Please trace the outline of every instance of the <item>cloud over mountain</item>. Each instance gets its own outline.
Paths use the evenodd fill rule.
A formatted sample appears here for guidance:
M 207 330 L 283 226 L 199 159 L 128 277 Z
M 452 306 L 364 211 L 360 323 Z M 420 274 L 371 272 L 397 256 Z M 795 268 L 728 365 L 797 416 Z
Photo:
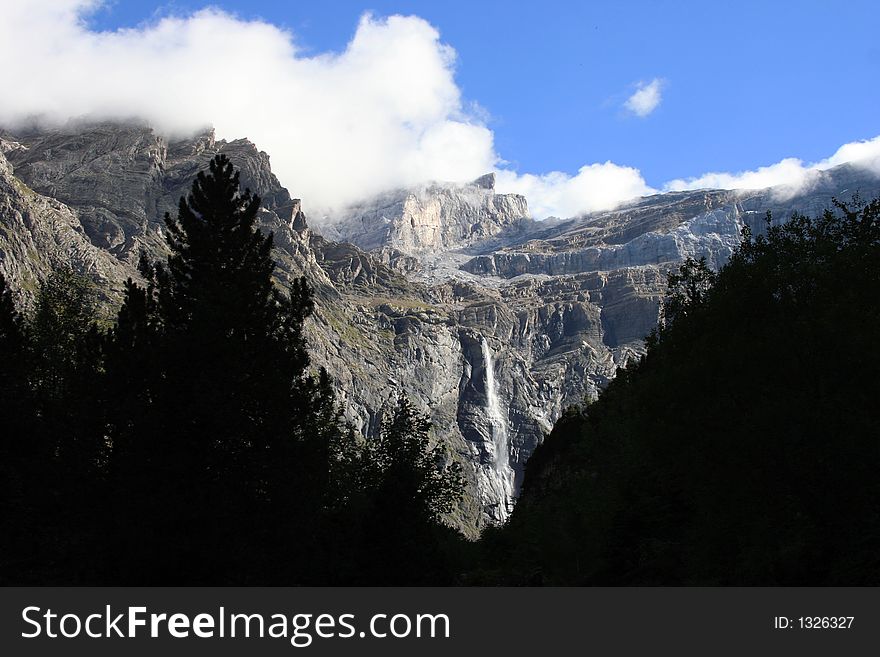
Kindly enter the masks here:
M 527 174 L 519 175 L 510 171 L 499 171 L 497 187 L 500 191 L 525 194 L 533 215 L 540 218 L 551 216 L 564 218 L 591 211 L 611 208 L 623 201 L 657 192 L 648 186 L 637 169 L 617 165 L 611 162 L 584 165 L 575 176 L 556 171 L 541 175 Z
M 441 43 L 437 30 L 417 17 L 362 18 L 350 43 L 342 53 L 302 55 L 292 34 L 265 22 L 244 20 L 210 8 L 185 17 L 167 17 L 139 28 L 97 33 L 89 30 L 81 18 L 97 4 L 88 0 L 37 0 L 27 3 L 3 1 L 4 20 L 0 24 L 0 55 L 6 61 L 19 61 L 25 51 L 27 64 L 8 67 L 3 98 L 0 102 L 0 122 L 9 125 L 35 116 L 56 123 L 75 117 L 144 119 L 163 132 L 182 135 L 213 124 L 221 138 L 247 137 L 269 152 L 280 179 L 313 208 L 343 204 L 386 188 L 431 179 L 469 179 L 491 170 L 496 161 L 491 131 L 465 111 L 454 77 L 455 51 Z
M 0 0 L 0 56 L 4 62 L 4 92 L 0 98 L 0 125 L 12 126 L 35 119 L 54 124 L 73 119 L 143 119 L 166 134 L 184 136 L 212 125 L 221 139 L 249 138 L 272 156 L 273 170 L 311 214 L 321 214 L 386 190 L 432 180 L 465 182 L 493 169 L 498 171 L 498 190 L 526 194 L 535 217 L 566 216 L 614 206 L 632 197 L 654 192 L 636 168 L 611 162 L 584 164 L 575 175 L 563 172 L 527 173 L 507 169 L 482 112 L 464 100 L 455 79 L 455 51 L 442 41 L 437 29 L 418 16 L 363 17 L 344 51 L 315 54 L 301 50 L 295 34 L 267 22 L 242 19 L 215 8 L 161 18 L 134 28 L 99 33 L 88 27 L 87 16 L 103 3 L 99 0 Z M 826 161 L 807 166 L 793 158 L 754 171 L 731 174 L 716 173 L 668 183 L 664 189 L 763 186 L 779 183 L 802 184 L 810 170 L 855 158 L 876 157 L 880 146 L 877 140 L 846 145 Z M 637 89 L 625 104 L 633 113 L 645 117 L 661 103 L 663 80 L 655 79 Z
M 707 188 L 738 189 L 759 189 L 769 187 L 778 187 L 777 196 L 781 198 L 789 198 L 807 189 L 816 172 L 849 162 L 861 167 L 869 169 L 880 175 L 880 136 L 871 139 L 843 144 L 832 156 L 813 163 L 805 163 L 799 159 L 792 157 L 786 158 L 774 164 L 751 170 L 733 173 L 719 172 L 708 173 L 695 178 L 671 180 L 664 187 L 664 191 L 678 191 Z

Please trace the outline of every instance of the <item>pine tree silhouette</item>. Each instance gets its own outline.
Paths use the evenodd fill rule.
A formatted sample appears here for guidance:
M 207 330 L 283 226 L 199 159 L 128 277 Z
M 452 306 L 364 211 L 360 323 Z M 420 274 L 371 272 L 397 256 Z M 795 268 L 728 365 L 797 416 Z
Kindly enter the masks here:
M 52 273 L 40 286 L 33 313 L 22 318 L 16 311 L 4 280 L 0 282 L 0 415 L 3 419 L 0 442 L 0 524 L 0 535 L 5 539 L 0 547 L 0 575 L 18 582 L 76 584 L 95 576 L 93 547 L 103 494 L 102 468 L 106 454 L 103 427 L 103 406 L 100 393 L 100 338 L 93 321 L 93 293 L 90 281 L 63 266 Z
M 123 523 L 131 514 L 142 519 L 125 538 L 123 549 L 141 553 L 132 563 L 152 564 L 153 576 L 171 581 L 239 581 L 261 568 L 255 553 L 267 557 L 284 538 L 306 544 L 297 526 L 309 527 L 327 493 L 329 449 L 327 435 L 338 428 L 331 388 L 308 374 L 309 361 L 302 326 L 313 309 L 312 292 L 304 278 L 293 281 L 286 296 L 273 286 L 272 238 L 255 227 L 261 199 L 239 188 L 239 175 L 224 155 L 218 155 L 194 181 L 191 194 L 180 202 L 176 220 L 166 214 L 168 263 L 140 263 L 147 287 L 128 281 L 126 296 L 108 351 L 108 377 L 111 389 L 120 389 L 111 430 L 114 437 L 114 476 L 133 506 L 116 510 Z M 144 541 L 138 527 L 148 528 L 152 539 Z
M 459 551 L 460 537 L 440 521 L 461 495 L 461 472 L 429 438 L 429 422 L 401 397 L 375 440 L 359 441 L 343 423 L 328 373 L 311 371 L 302 326 L 313 310 L 312 292 L 304 277 L 293 281 L 284 294 L 273 285 L 272 237 L 256 228 L 261 199 L 239 188 L 239 175 L 221 154 L 194 181 L 191 194 L 180 202 L 176 219 L 166 215 L 168 257 L 165 262 L 140 261 L 141 283 L 128 279 L 115 326 L 102 336 L 92 321 L 94 305 L 90 282 L 68 270 L 57 271 L 42 285 L 34 313 L 23 322 L 0 278 L 0 415 L 5 421 L 0 468 L 0 575 L 14 573 L 14 581 L 46 584 L 256 584 L 447 583 L 453 580 L 450 553 Z
M 447 463 L 447 452 L 441 444 L 431 445 L 429 433 L 431 424 L 427 416 L 417 411 L 405 395 L 400 393 L 393 408 L 384 421 L 379 437 L 369 443 L 373 463 L 378 470 L 379 488 L 382 496 L 392 500 L 394 505 L 428 521 L 436 522 L 452 510 L 463 489 L 460 463 L 453 462 Z
M 102 431 L 103 422 L 101 402 L 97 397 L 100 365 L 100 333 L 94 321 L 97 299 L 91 280 L 67 267 L 59 267 L 43 282 L 38 293 L 34 310 L 27 323 L 31 383 L 34 389 L 41 426 L 49 451 L 71 476 L 93 479 L 103 458 Z
M 27 367 L 24 356 L 25 352 L 25 341 L 21 318 L 15 307 L 11 292 L 7 286 L 5 278 L 0 273 L 0 418 L 3 428 L 0 439 L 0 454 L 5 457 L 28 450 L 26 442 L 20 432 L 23 427 L 23 414 L 29 414 L 25 410 L 28 398 Z
M 464 484 L 459 463 L 448 461 L 446 450 L 441 444 L 431 445 L 430 433 L 431 423 L 425 415 L 417 411 L 405 395 L 400 394 L 382 423 L 380 435 L 367 443 L 367 467 L 372 470 L 371 501 L 365 524 L 365 552 L 361 557 L 364 582 L 372 584 L 407 584 L 448 583 L 450 568 L 443 548 L 450 531 L 441 522 L 443 515 L 450 512 L 462 493 Z
M 27 376 L 26 343 L 21 318 L 15 307 L 11 293 L 2 274 L 0 274 L 0 577 L 21 568 L 23 555 L 29 550 L 26 519 L 34 511 L 30 482 L 34 480 L 35 467 L 42 455 L 33 432 L 36 419 Z

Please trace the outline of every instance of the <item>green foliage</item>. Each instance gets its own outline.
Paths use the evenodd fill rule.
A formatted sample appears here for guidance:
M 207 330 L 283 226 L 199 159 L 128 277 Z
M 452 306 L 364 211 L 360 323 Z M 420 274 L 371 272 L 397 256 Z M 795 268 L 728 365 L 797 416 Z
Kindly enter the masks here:
M 103 466 L 106 460 L 101 399 L 101 354 L 99 333 L 93 322 L 94 295 L 90 281 L 64 267 L 54 272 L 39 288 L 34 312 L 22 320 L 15 312 L 7 290 L 0 294 L 0 312 L 3 334 L 0 346 L 4 367 L 0 413 L 5 454 L 0 472 L 4 527 L 0 532 L 7 538 L 0 563 L 0 572 L 14 572 L 23 581 L 45 576 L 69 578 L 72 572 L 89 570 L 88 545 L 98 532 L 95 510 L 100 507 Z
M 20 347 L 23 342 L 20 317 L 15 307 L 11 292 L 7 286 L 5 277 L 0 273 L 0 345 L 3 345 L 3 353 L 6 357 L 13 355 L 15 348 Z
M 857 199 L 813 219 L 798 215 L 781 225 L 769 226 L 766 235 L 747 238 L 716 278 L 699 263 L 689 262 L 671 280 L 665 327 L 654 335 L 645 358 L 619 375 L 586 411 L 563 416 L 527 467 L 523 493 L 509 526 L 486 537 L 487 559 L 474 577 L 489 581 L 561 584 L 863 585 L 880 583 L 879 448 L 875 410 L 880 362 L 875 337 L 880 315 L 876 292 L 880 281 L 880 200 L 863 205 Z
M 67 267 L 61 267 L 52 272 L 39 289 L 34 310 L 26 322 L 30 384 L 33 389 L 42 438 L 57 459 L 67 465 L 70 476 L 87 478 L 95 475 L 105 457 L 102 430 L 103 420 L 100 403 L 101 351 L 101 334 L 95 323 L 96 295 L 91 280 Z
M 36 416 L 27 376 L 29 370 L 25 351 L 26 343 L 21 318 L 15 307 L 11 292 L 4 277 L 0 273 L 0 536 L 5 537 L 0 555 L 0 575 L 21 566 L 17 557 L 29 547 L 26 537 L 29 527 L 27 520 L 31 507 L 28 500 L 29 482 L 33 480 L 35 461 L 47 455 L 38 453 L 36 442 L 27 433 L 33 426 Z
M 716 274 L 708 266 L 704 257 L 696 260 L 689 257 L 679 268 L 679 272 L 670 274 L 667 280 L 668 292 L 663 304 L 663 310 L 664 324 L 674 322 L 676 318 L 686 316 L 690 310 L 704 303 L 708 292 L 716 282 Z
M 35 309 L 27 324 L 36 372 L 33 379 L 42 396 L 61 396 L 64 392 L 60 388 L 78 368 L 86 366 L 89 359 L 87 335 L 95 330 L 93 324 L 96 305 L 96 298 L 90 280 L 68 268 L 59 268 L 53 272 L 41 286 L 37 296 Z
M 354 508 L 358 514 L 347 521 L 357 528 L 362 545 L 357 552 L 346 555 L 340 560 L 353 564 L 356 570 L 349 579 L 361 584 L 444 584 L 452 582 L 452 573 L 459 569 L 461 540 L 457 533 L 443 525 L 441 516 L 450 511 L 462 494 L 463 484 L 459 464 L 447 461 L 445 451 L 440 445 L 430 446 L 430 424 L 427 417 L 417 411 L 405 396 L 400 395 L 383 421 L 380 435 L 367 443 L 361 458 L 362 492 Z
M 21 439 L 21 430 L 33 418 L 32 397 L 27 380 L 28 365 L 25 348 L 26 344 L 22 319 L 15 307 L 11 292 L 7 286 L 5 278 L 0 273 L 0 415 L 4 430 L 0 432 L 0 464 L 6 464 L 11 457 L 28 452 L 28 447 Z M 4 473 L 4 479 L 8 481 L 9 473 Z
M 440 443 L 431 447 L 429 434 L 431 425 L 427 417 L 416 410 L 402 393 L 397 399 L 396 404 L 384 421 L 378 439 L 368 442 L 368 452 L 371 464 L 377 471 L 380 490 L 397 504 L 432 521 L 440 521 L 443 515 L 451 512 L 462 494 L 464 484 L 459 463 L 447 461 L 446 451 Z

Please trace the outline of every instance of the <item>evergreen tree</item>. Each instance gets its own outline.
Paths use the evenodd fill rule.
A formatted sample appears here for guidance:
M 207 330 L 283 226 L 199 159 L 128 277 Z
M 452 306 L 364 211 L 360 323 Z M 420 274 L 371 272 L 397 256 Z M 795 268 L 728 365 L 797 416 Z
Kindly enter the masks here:
M 124 542 L 148 563 L 163 550 L 169 560 L 153 574 L 178 581 L 216 581 L 220 569 L 232 580 L 256 559 L 253 551 L 262 537 L 270 541 L 258 547 L 268 560 L 273 546 L 286 542 L 287 551 L 314 542 L 314 521 L 328 493 L 328 434 L 339 429 L 327 375 L 312 378 L 301 326 L 313 309 L 312 293 L 304 278 L 293 281 L 286 296 L 273 286 L 272 237 L 254 227 L 261 200 L 248 190 L 239 191 L 239 175 L 223 154 L 212 159 L 209 172 L 198 174 L 189 196 L 181 201 L 176 219 L 166 214 L 168 263 L 141 263 L 146 289 L 130 281 L 108 352 L 108 380 L 124 391 L 114 399 L 114 475 L 135 507 L 118 509 L 120 518 L 134 510 L 156 541 L 144 541 L 137 529 Z
M 447 461 L 446 449 L 439 443 L 431 446 L 430 434 L 431 424 L 427 416 L 417 411 L 405 395 L 400 393 L 393 408 L 383 422 L 379 436 L 368 444 L 373 466 L 377 469 L 380 494 L 412 514 L 433 522 L 439 522 L 443 515 L 452 511 L 463 490 L 463 482 L 460 463 Z
M 16 313 L 4 281 L 0 278 L 0 417 L 6 419 L 0 466 L 2 500 L 0 571 L 27 583 L 210 584 L 446 583 L 451 581 L 450 546 L 458 550 L 459 535 L 441 523 L 462 492 L 460 468 L 448 462 L 442 448 L 430 442 L 428 421 L 401 397 L 375 441 L 356 442 L 352 430 L 343 426 L 331 379 L 323 369 L 311 374 L 302 325 L 313 310 L 312 292 L 304 277 L 293 281 L 284 294 L 273 285 L 272 237 L 255 228 L 261 199 L 239 188 L 239 175 L 222 155 L 194 180 L 191 195 L 181 200 L 176 218 L 166 215 L 168 257 L 166 262 L 140 261 L 141 281 L 127 280 L 115 327 L 103 336 L 94 324 L 95 300 L 90 282 L 66 268 L 52 274 L 40 289 L 33 314 L 23 322 Z
M 26 344 L 22 323 L 4 276 L 0 273 L 0 581 L 8 580 L 4 575 L 22 569 L 22 558 L 31 548 L 27 535 L 32 526 L 27 520 L 33 511 L 30 482 L 34 480 L 34 470 L 40 456 L 33 434 L 35 415 L 27 377 Z
M 21 318 L 15 307 L 11 292 L 6 283 L 5 277 L 0 273 L 0 420 L 3 424 L 0 440 L 0 458 L 4 459 L 15 453 L 20 453 L 27 450 L 26 441 L 21 429 L 28 422 L 27 417 L 30 413 L 26 410 L 30 396 L 28 388 L 25 352 L 26 347 Z
M 41 430 L 48 450 L 71 476 L 92 480 L 106 456 L 102 438 L 103 427 L 102 406 L 98 396 L 101 365 L 100 332 L 95 323 L 97 301 L 92 281 L 68 267 L 62 266 L 53 271 L 40 287 L 33 312 L 27 322 L 30 373 Z
M 91 580 L 95 575 L 94 551 L 97 519 L 101 517 L 102 481 L 105 449 L 100 392 L 100 341 L 93 319 L 94 297 L 89 280 L 62 266 L 41 284 L 33 313 L 23 319 L 16 313 L 4 281 L 0 281 L 0 357 L 2 361 L 0 412 L 4 419 L 0 472 L 5 520 L 2 570 L 21 582 L 72 584 Z
M 0 347 L 4 358 L 14 357 L 20 351 L 23 340 L 20 317 L 15 306 L 11 291 L 8 287 L 4 276 L 0 273 Z M 3 368 L 2 372 L 6 372 L 7 368 Z
M 689 257 L 679 268 L 678 273 L 670 273 L 667 280 L 667 295 L 662 306 L 663 324 L 671 324 L 678 317 L 686 316 L 690 311 L 703 303 L 709 291 L 715 283 L 716 275 L 708 266 L 705 257 L 696 260 Z
M 416 410 L 404 395 L 400 393 L 391 411 L 384 418 L 379 436 L 367 443 L 366 466 L 371 471 L 371 480 L 368 485 L 371 504 L 365 518 L 363 564 L 360 576 L 368 584 L 405 584 L 450 583 L 452 575 L 449 560 L 448 547 L 456 543 L 457 535 L 442 524 L 442 516 L 452 511 L 462 493 L 464 484 L 459 463 L 448 461 L 445 449 L 439 444 L 431 445 L 430 431 L 431 425 L 427 417 Z

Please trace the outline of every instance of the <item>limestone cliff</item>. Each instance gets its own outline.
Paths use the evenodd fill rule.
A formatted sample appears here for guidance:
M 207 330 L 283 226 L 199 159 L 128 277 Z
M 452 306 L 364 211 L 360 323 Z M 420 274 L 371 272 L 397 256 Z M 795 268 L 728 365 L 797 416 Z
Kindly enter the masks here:
M 815 172 L 808 186 L 801 193 L 788 198 L 787 190 L 775 188 L 741 191 L 710 190 L 670 193 L 647 197 L 611 211 L 593 213 L 530 233 L 524 240 L 476 256 L 462 264 L 462 269 L 475 274 L 509 278 L 525 274 L 544 274 L 554 276 L 596 271 L 609 271 L 630 267 L 673 265 L 688 257 L 704 257 L 713 269 L 722 266 L 739 243 L 742 229 L 748 225 L 753 234 L 759 234 L 766 229 L 766 213 L 770 210 L 776 222 L 787 220 L 795 210 L 814 215 L 830 207 L 835 196 L 846 202 L 855 192 L 868 199 L 880 194 L 880 178 L 868 168 L 853 164 L 845 164 L 823 172 Z
M 532 224 L 525 197 L 514 194 L 496 194 L 495 189 L 495 175 L 490 173 L 467 185 L 446 185 L 435 183 L 413 188 L 386 193 L 344 210 L 339 216 L 322 221 L 320 228 L 325 234 L 339 240 L 350 242 L 366 250 L 394 249 L 410 255 L 444 251 L 481 242 L 501 232 L 518 232 Z

